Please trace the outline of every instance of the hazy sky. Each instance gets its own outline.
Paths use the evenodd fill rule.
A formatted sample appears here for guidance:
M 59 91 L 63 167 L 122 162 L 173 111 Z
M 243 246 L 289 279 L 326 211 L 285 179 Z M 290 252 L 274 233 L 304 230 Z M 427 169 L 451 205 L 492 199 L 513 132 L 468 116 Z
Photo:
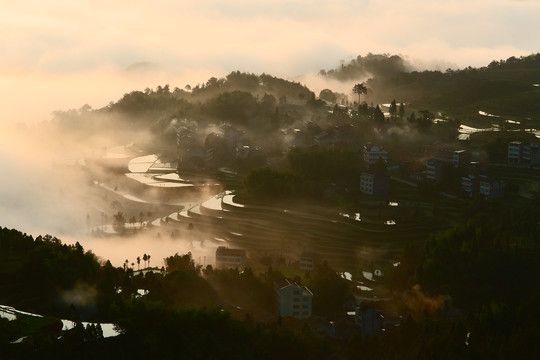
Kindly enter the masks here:
M 118 99 L 126 92 L 169 83 L 172 87 L 206 81 L 210 76 L 223 76 L 233 70 L 266 73 L 291 78 L 338 66 L 340 59 L 347 60 L 370 52 L 400 54 L 422 67 L 458 67 L 487 65 L 491 60 L 539 52 L 540 26 L 540 0 L 351 0 L 321 1 L 317 0 L 275 1 L 232 0 L 222 1 L 134 0 L 124 1 L 78 0 L 20 1 L 0 0 L 0 107 L 1 121 L 41 121 L 49 118 L 52 110 L 78 108 L 87 102 L 96 109 Z M 136 63 L 145 63 L 134 71 L 123 70 Z

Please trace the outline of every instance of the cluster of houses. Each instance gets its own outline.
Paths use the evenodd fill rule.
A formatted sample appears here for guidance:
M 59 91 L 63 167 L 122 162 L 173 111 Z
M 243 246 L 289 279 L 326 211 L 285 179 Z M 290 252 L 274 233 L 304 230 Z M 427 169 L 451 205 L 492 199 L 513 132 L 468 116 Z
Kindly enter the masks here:
M 286 318 L 294 318 L 300 320 L 310 319 L 312 316 L 312 305 L 314 294 L 308 287 L 300 284 L 287 278 L 282 278 L 274 282 L 274 295 L 276 306 L 276 313 L 280 316 Z M 380 310 L 377 310 L 377 303 L 372 303 L 368 301 L 362 301 L 355 309 L 353 317 L 354 324 L 362 330 L 362 337 L 375 335 L 383 328 L 384 318 Z M 243 269 L 246 265 L 247 258 L 245 250 L 228 248 L 229 247 L 221 246 L 216 249 L 216 267 L 221 268 L 234 268 Z M 320 261 L 318 255 L 314 253 L 305 251 L 299 256 L 299 269 L 312 272 Z M 335 325 L 333 322 L 327 323 L 322 322 L 318 326 L 318 331 L 320 330 L 329 336 L 336 336 L 335 331 Z
M 381 170 L 381 166 L 385 168 L 388 162 L 388 152 L 381 147 L 369 143 L 363 147 L 363 159 L 368 169 L 368 170 L 361 173 L 360 182 L 360 190 L 362 194 L 370 195 L 374 197 L 383 197 L 388 195 L 389 190 L 390 178 L 386 172 Z
M 186 168 L 192 168 L 212 166 L 216 166 L 238 158 L 243 159 L 256 155 L 261 149 L 258 147 L 249 145 L 249 139 L 245 136 L 245 132 L 238 129 L 233 126 L 227 120 L 218 124 L 201 121 L 175 120 L 178 160 L 179 166 Z
M 511 141 L 508 146 L 508 164 L 513 165 L 533 165 L 540 164 L 540 144 L 536 143 L 523 143 L 519 141 Z
M 274 283 L 275 297 L 279 315 L 285 317 L 293 317 L 299 319 L 306 319 L 311 317 L 312 302 L 313 294 L 307 287 L 298 284 L 288 279 L 284 278 Z M 243 269 L 246 265 L 247 258 L 245 249 L 234 249 L 223 246 L 219 246 L 216 250 L 216 268 L 234 268 Z M 312 271 L 318 261 L 316 255 L 306 252 L 301 255 L 300 260 L 300 268 L 308 271 Z

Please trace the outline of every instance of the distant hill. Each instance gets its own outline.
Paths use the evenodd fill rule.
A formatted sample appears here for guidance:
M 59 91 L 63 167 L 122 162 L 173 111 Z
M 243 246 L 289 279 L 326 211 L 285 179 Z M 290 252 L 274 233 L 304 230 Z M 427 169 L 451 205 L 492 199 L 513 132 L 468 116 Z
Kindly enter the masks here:
M 396 99 L 410 104 L 410 108 L 422 109 L 427 108 L 433 111 L 440 111 L 465 119 L 479 115 L 478 110 L 509 117 L 518 117 L 540 119 L 540 76 L 540 53 L 518 58 L 512 57 L 505 60 L 493 61 L 487 66 L 479 68 L 468 67 L 460 70 L 432 71 L 410 71 L 402 58 L 396 55 L 377 55 L 369 54 L 365 57 L 360 56 L 349 63 L 332 70 L 319 72 L 322 76 L 329 77 L 343 81 L 362 81 L 369 76 L 366 82 L 368 89 L 368 101 L 382 103 Z

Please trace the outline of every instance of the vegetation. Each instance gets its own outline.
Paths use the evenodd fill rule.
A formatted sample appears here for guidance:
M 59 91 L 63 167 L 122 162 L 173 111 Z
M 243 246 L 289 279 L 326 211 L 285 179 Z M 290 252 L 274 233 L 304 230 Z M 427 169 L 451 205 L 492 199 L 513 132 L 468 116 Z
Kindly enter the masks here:
M 222 174 L 243 180 L 246 199 L 256 204 L 248 222 L 238 213 L 227 219 L 241 223 L 243 239 L 254 237 L 260 249 L 283 248 L 284 239 L 294 251 L 311 245 L 330 259 L 299 277 L 299 269 L 285 269 L 286 257 L 261 254 L 259 261 L 264 269 L 214 269 L 196 264 L 191 253 L 166 257 L 163 272 L 134 273 L 135 261 L 116 268 L 78 245 L 66 245 L 51 235 L 32 237 L 15 230 L 0 228 L 0 301 L 47 317 L 19 316 L 11 322 L 0 318 L 0 352 L 9 358 L 46 356 L 56 354 L 117 357 L 254 358 L 326 358 L 332 356 L 382 358 L 481 358 L 538 357 L 540 350 L 534 335 L 540 316 L 540 292 L 530 280 L 540 276 L 539 178 L 532 168 L 490 168 L 488 173 L 508 182 L 506 198 L 489 202 L 464 196 L 459 181 L 465 170 L 446 164 L 442 182 L 393 180 L 390 196 L 377 199 L 359 194 L 359 179 L 365 167 L 361 148 L 370 141 L 389 150 L 389 161 L 401 169 L 386 169 L 386 163 L 371 164 L 371 169 L 407 179 L 419 169 L 408 170 L 432 155 L 427 148 L 442 142 L 451 148 L 464 147 L 480 159 L 505 164 L 509 140 L 537 141 L 531 132 L 503 131 L 527 129 L 539 124 L 538 88 L 529 82 L 540 75 L 540 54 L 496 61 L 483 68 L 440 71 L 410 71 L 410 66 L 398 56 L 367 54 L 331 71 L 320 71 L 323 76 L 356 82 L 352 91 L 359 99 L 353 107 L 343 95 L 324 88 L 318 98 L 305 86 L 265 74 L 257 75 L 236 71 L 220 79 L 213 77 L 203 84 L 172 89 L 167 85 L 131 92 L 100 110 L 87 107 L 55 113 L 52 123 L 76 137 L 97 136 L 104 126 L 112 132 L 121 128 L 131 142 L 132 131 L 152 132 L 143 149 L 178 159 L 178 169 L 211 172 L 226 166 L 235 168 Z M 369 261 L 384 261 L 385 276 L 366 284 L 392 299 L 380 306 L 394 317 L 402 316 L 395 328 L 387 321 L 384 332 L 371 338 L 354 326 L 350 337 L 340 334 L 330 340 L 314 333 L 320 323 L 343 321 L 345 308 L 354 306 L 354 294 L 361 294 L 355 283 L 345 280 L 328 264 L 337 258 L 358 270 L 376 267 Z M 294 274 L 294 280 L 313 290 L 314 321 L 290 322 L 275 315 L 273 282 L 285 273 Z M 322 214 L 300 214 L 298 203 L 288 218 L 266 205 L 272 200 L 316 200 L 330 210 Z M 504 130 L 472 134 L 468 143 L 457 143 L 458 129 L 462 122 Z M 105 340 L 98 325 L 82 326 L 81 320 L 116 323 L 121 335 Z M 114 206 L 113 227 L 119 235 L 126 233 L 126 222 L 136 224 L 137 217 L 126 218 L 121 208 Z M 74 329 L 62 332 L 58 317 L 78 322 Z M 136 258 L 137 268 L 150 266 L 150 254 Z M 478 115 L 479 109 L 502 116 Z M 219 217 L 220 229 L 228 227 Z M 25 336 L 20 345 L 11 342 Z M 137 289 L 148 290 L 142 298 Z

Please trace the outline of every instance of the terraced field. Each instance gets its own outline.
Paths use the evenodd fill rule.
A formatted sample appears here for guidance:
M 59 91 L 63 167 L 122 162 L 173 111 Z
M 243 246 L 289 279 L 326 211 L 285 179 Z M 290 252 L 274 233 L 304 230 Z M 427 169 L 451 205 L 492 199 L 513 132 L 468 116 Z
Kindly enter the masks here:
M 327 209 L 316 209 L 310 212 L 268 206 L 252 203 L 241 204 L 234 202 L 234 195 L 228 191 L 217 195 L 202 203 L 181 211 L 172 213 L 160 226 L 172 232 L 190 227 L 204 234 L 205 239 L 202 243 L 211 246 L 226 245 L 230 247 L 247 249 L 250 254 L 279 253 L 294 261 L 302 251 L 311 251 L 317 253 L 337 269 L 348 269 L 358 264 L 378 262 L 396 262 L 405 244 L 413 241 L 423 241 L 433 229 L 442 227 L 433 219 L 420 213 L 417 217 L 404 218 L 396 223 L 392 220 L 388 220 L 391 225 L 386 225 L 382 218 L 375 216 L 367 217 L 359 221 Z M 387 211 L 383 211 L 384 216 L 396 211 L 389 205 Z

